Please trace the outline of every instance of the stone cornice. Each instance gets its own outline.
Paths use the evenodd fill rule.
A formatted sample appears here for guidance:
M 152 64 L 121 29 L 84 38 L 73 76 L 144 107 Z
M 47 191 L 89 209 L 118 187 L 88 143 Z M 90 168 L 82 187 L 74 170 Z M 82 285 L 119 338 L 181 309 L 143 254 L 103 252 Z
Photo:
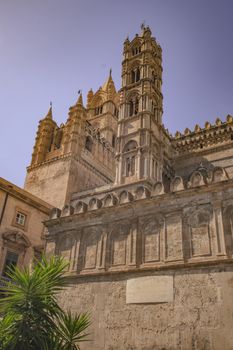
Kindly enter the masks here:
M 208 260 L 199 260 L 190 259 L 186 262 L 182 261 L 178 262 L 167 262 L 162 264 L 146 266 L 135 267 L 133 266 L 129 268 L 120 269 L 100 270 L 96 269 L 96 270 L 87 271 L 83 271 L 78 275 L 76 271 L 72 272 L 69 272 L 65 274 L 66 279 L 72 281 L 76 279 L 99 278 L 100 276 L 104 277 L 109 278 L 114 275 L 114 276 L 118 275 L 122 277 L 134 273 L 138 273 L 138 274 L 142 273 L 143 275 L 147 272 L 154 272 L 170 270 L 171 271 L 175 271 L 177 270 L 190 273 L 190 269 L 195 268 L 208 269 L 209 273 L 209 267 L 223 268 L 229 266 L 233 265 L 233 258 L 223 257 L 213 257 Z
M 43 166 L 48 165 L 46 164 L 51 163 L 61 159 L 70 158 L 71 158 L 71 153 L 66 153 L 68 154 L 63 154 L 59 156 L 52 158 L 41 163 L 35 164 L 36 165 L 31 165 L 27 167 L 27 171 L 30 172 L 30 171 L 40 167 Z

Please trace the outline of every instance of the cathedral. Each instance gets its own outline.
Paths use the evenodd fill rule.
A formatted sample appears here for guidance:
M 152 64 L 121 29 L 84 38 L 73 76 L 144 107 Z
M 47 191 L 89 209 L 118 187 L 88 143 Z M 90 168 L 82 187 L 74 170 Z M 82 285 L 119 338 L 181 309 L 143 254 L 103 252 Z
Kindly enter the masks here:
M 105 83 L 96 92 L 88 91 L 86 107 L 80 93 L 77 101 L 70 109 L 65 124 L 58 125 L 53 119 L 52 110 L 40 121 L 30 164 L 27 170 L 25 190 L 53 205 L 50 219 L 46 220 L 46 253 L 61 255 L 70 262 L 66 275 L 70 285 L 60 296 L 60 304 L 77 312 L 88 311 L 92 316 L 91 335 L 93 342 L 84 344 L 82 349 L 112 350 L 233 350 L 233 131 L 233 117 L 229 114 L 224 122 L 219 119 L 213 125 L 208 122 L 202 127 L 197 124 L 193 130 L 185 129 L 184 133 L 177 132 L 173 137 L 163 125 L 162 64 L 162 49 L 153 36 L 149 27 L 142 26 L 142 31 L 131 40 L 127 38 L 123 44 L 122 79 L 121 89 L 117 92 L 110 72 Z

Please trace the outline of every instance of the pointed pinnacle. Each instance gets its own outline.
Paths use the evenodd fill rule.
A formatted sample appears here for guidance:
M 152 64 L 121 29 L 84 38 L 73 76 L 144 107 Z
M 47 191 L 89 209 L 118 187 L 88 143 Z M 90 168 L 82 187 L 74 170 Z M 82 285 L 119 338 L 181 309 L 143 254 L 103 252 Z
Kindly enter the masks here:
M 82 92 L 81 94 L 80 92 L 76 105 L 80 105 L 83 106 Z
M 45 118 L 52 119 L 53 119 L 52 114 L 52 105 L 50 102 L 50 107 L 47 114 Z

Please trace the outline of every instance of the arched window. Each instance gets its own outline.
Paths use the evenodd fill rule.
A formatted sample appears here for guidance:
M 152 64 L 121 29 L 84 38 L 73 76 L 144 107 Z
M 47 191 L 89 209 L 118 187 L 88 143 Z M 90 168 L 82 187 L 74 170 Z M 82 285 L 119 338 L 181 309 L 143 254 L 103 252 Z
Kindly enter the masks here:
M 49 145 L 48 147 L 48 151 L 49 153 L 52 149 L 52 147 L 54 139 L 54 131 L 53 131 L 50 137 Z
M 90 153 L 92 151 L 93 143 L 92 139 L 89 135 L 88 137 L 87 135 L 85 145 L 85 149 L 87 149 Z
M 116 137 L 114 134 L 112 137 L 112 147 L 115 147 L 116 143 Z
M 131 140 L 124 146 L 123 153 L 126 153 L 127 151 L 127 155 L 125 155 L 124 168 L 125 168 L 124 172 L 126 177 L 133 176 L 135 173 L 136 166 L 135 162 L 137 149 L 138 144 L 137 143 L 135 140 Z
M 117 118 L 118 116 L 118 110 L 115 106 L 114 108 L 114 114 Z
M 132 55 L 134 56 L 140 53 L 141 51 L 141 47 L 139 46 L 137 46 L 133 48 L 132 51 Z
M 136 149 L 137 147 L 137 142 L 133 140 L 129 141 L 124 147 L 123 152 L 128 152 Z
M 156 104 L 153 100 L 152 102 L 152 112 L 153 116 L 157 119 L 155 120 L 158 121 L 157 118 L 157 111 Z
M 125 173 L 126 177 L 131 176 L 133 176 L 135 173 L 135 156 L 133 155 L 134 156 L 130 156 L 126 158 L 125 165 Z
M 59 149 L 61 146 L 61 144 L 63 133 L 62 129 L 57 129 L 55 133 L 54 140 L 54 147 L 55 149 Z
M 97 115 L 102 114 L 103 108 L 102 106 L 98 106 L 100 107 L 96 107 L 95 110 L 95 115 Z
M 132 100 L 129 102 L 129 116 L 132 116 L 134 113 L 134 104 Z
M 136 79 L 134 78 L 136 78 L 134 69 L 132 72 L 131 70 L 131 83 L 134 83 Z
M 139 98 L 136 96 L 135 96 L 129 100 L 129 116 L 132 116 L 138 114 L 139 108 Z
M 135 116 L 138 112 L 139 106 L 139 101 L 137 97 L 135 99 L 134 112 Z
M 139 67 L 135 68 L 131 71 L 131 83 L 134 83 L 139 81 L 140 79 L 140 71 Z

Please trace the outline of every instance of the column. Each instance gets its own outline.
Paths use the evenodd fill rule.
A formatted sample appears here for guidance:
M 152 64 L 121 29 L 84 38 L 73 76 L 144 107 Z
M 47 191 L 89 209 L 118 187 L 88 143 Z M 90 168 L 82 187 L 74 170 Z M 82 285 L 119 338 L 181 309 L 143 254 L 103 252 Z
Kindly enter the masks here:
M 216 231 L 216 239 L 217 251 L 217 255 L 226 255 L 226 251 L 225 240 L 223 224 L 222 212 L 221 203 L 219 202 L 215 203 L 214 202 L 213 208 L 214 206 L 214 216 Z

